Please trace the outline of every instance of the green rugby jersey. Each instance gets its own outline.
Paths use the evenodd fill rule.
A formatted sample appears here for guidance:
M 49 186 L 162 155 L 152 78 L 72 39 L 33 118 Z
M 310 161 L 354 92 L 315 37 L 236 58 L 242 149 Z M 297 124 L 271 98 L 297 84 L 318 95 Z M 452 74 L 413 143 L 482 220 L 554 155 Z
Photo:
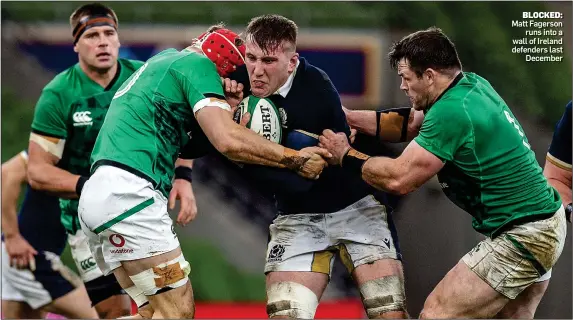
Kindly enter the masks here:
M 124 59 L 118 59 L 118 72 L 108 87 L 104 88 L 89 78 L 81 69 L 79 63 L 57 75 L 43 90 L 36 106 L 32 127 L 33 132 L 42 135 L 59 138 L 65 140 L 64 152 L 57 166 L 73 174 L 89 176 L 90 158 L 94 144 L 114 94 L 126 79 L 134 73 L 144 62 Z M 81 228 L 77 216 L 78 199 L 60 199 L 60 205 L 62 213 L 61 220 L 68 233 L 74 233 Z
M 547 182 L 531 148 L 521 126 L 506 104 L 487 80 L 473 73 L 463 73 L 463 77 L 442 95 L 427 112 L 419 134 L 415 139 L 418 144 L 445 162 L 445 166 L 438 174 L 439 181 L 444 192 L 451 201 L 473 216 L 473 228 L 480 233 L 493 238 L 510 226 L 524 222 L 548 218 L 561 207 L 560 195 Z
M 92 173 L 100 165 L 112 165 L 131 172 L 151 182 L 164 196 L 168 197 L 174 172 L 174 166 L 182 148 L 189 142 L 190 136 L 203 133 L 194 117 L 195 112 L 208 105 L 214 105 L 231 110 L 225 100 L 221 80 L 214 64 L 206 56 L 187 50 L 166 49 L 148 60 L 116 93 L 95 144 L 92 156 Z

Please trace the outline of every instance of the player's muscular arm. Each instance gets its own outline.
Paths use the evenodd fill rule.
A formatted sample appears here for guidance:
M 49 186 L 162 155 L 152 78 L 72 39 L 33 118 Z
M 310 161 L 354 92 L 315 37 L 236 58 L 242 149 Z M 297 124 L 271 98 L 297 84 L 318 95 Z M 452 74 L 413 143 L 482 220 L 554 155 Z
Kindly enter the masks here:
M 29 182 L 32 188 L 44 191 L 58 196 L 62 198 L 77 198 L 76 187 L 81 176 L 72 174 L 56 166 L 62 155 L 65 141 L 62 139 L 40 135 L 32 132 L 29 144 L 29 158 L 27 174 Z
M 26 160 L 19 154 L 2 164 L 2 178 L 1 182 L 2 190 L 1 197 L 2 195 L 2 231 L 7 238 L 21 235 L 20 234 L 17 219 L 17 204 L 22 184 L 26 182 Z
M 344 108 L 347 120 L 350 127 L 370 136 L 378 136 L 381 141 L 390 142 L 400 142 L 411 141 L 418 133 L 424 118 L 423 111 L 417 111 L 412 108 L 399 108 L 380 111 L 362 110 L 352 110 Z
M 6 250 L 8 254 L 9 264 L 14 267 L 23 268 L 29 267 L 33 272 L 35 269 L 35 261 L 34 256 L 38 253 L 20 234 L 17 217 L 17 212 L 16 208 L 22 184 L 26 182 L 26 157 L 25 152 L 15 156 L 2 165 L 2 232 L 4 233 Z
M 385 157 L 371 157 L 356 150 L 351 148 L 345 135 L 341 133 L 335 133 L 330 130 L 325 130 L 319 138 L 320 145 L 332 153 L 331 164 L 338 164 L 350 171 L 360 174 L 365 181 L 378 189 L 395 194 L 403 195 L 412 192 L 440 171 L 445 164 L 436 156 L 420 146 L 416 141 L 412 141 L 398 158 L 394 159 Z
M 263 165 L 281 168 L 288 168 L 295 171 L 304 176 L 314 178 L 321 172 L 325 164 L 321 156 L 326 157 L 330 156 L 325 150 L 318 148 L 307 148 L 300 151 L 293 150 L 267 140 L 254 132 L 235 123 L 230 112 L 215 106 L 211 107 L 207 106 L 196 113 L 197 120 L 208 138 L 215 148 L 230 159 L 234 161 Z
M 72 174 L 55 166 L 62 157 L 65 145 L 68 127 L 66 123 L 69 112 L 69 102 L 66 97 L 73 96 L 73 94 L 62 89 L 56 90 L 45 88 L 42 92 L 35 109 L 30 138 L 28 151 L 29 155 L 28 168 L 28 179 L 31 186 L 35 189 L 44 191 L 62 198 L 77 198 L 76 190 L 76 186 L 79 180 L 86 182 L 84 178 L 80 179 L 80 176 Z
M 410 193 L 418 188 L 436 174 L 443 168 L 444 164 L 440 159 L 420 146 L 415 141 L 411 141 L 399 158 L 394 159 L 383 157 L 373 157 L 366 161 L 362 169 L 362 176 L 365 181 L 371 185 L 379 189 L 396 194 L 403 195 Z
M 572 202 L 572 173 L 570 168 L 569 170 L 560 167 L 547 160 L 544 167 L 544 174 L 548 180 L 549 183 L 557 190 L 561 197 L 562 201 L 565 206 Z

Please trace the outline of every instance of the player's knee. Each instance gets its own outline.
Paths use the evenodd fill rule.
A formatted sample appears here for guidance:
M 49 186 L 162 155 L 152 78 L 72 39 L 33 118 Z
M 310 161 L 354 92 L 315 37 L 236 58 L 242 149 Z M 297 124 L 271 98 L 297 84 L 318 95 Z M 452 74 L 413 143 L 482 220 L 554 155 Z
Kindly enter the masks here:
M 143 271 L 133 276 L 129 276 L 133 283 L 142 291 L 145 296 L 150 296 L 160 294 L 167 291 L 184 286 L 189 282 L 188 276 L 191 270 L 190 264 L 185 259 L 181 253 L 177 258 Z
M 192 303 L 188 305 L 184 308 L 185 309 L 180 311 L 180 318 L 183 319 L 193 319 L 195 315 L 195 307 L 194 303 Z
M 400 312 L 407 313 L 404 285 L 402 278 L 398 276 L 392 275 L 368 281 L 361 285 L 360 290 L 363 301 L 363 303 L 369 318 L 376 318 L 384 314 L 389 313 L 395 314 Z
M 446 313 L 444 308 L 445 304 L 440 302 L 435 298 L 429 297 L 425 302 L 419 316 L 420 319 L 434 319 L 453 318 L 447 313 Z
M 318 305 L 318 299 L 315 293 L 304 285 L 294 282 L 278 282 L 270 285 L 267 291 L 267 313 L 270 318 L 283 317 L 302 319 L 313 319 Z

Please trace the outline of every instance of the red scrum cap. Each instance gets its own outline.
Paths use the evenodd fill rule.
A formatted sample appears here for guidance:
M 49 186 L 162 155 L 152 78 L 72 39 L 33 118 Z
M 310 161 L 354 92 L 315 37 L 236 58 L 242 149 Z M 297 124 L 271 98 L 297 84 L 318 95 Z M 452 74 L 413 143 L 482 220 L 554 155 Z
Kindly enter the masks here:
M 218 73 L 222 77 L 226 77 L 238 67 L 245 63 L 244 57 L 245 55 L 245 45 L 238 35 L 229 29 L 223 28 L 201 34 L 194 43 L 193 46 L 201 49 L 206 56 L 216 65 Z

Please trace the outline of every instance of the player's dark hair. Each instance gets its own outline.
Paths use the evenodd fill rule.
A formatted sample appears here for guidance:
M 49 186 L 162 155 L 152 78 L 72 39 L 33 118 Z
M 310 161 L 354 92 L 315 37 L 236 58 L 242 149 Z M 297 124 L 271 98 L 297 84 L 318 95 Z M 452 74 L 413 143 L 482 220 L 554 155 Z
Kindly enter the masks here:
M 298 28 L 295 22 L 285 17 L 278 15 L 262 15 L 252 19 L 248 25 L 246 31 L 247 38 L 251 37 L 258 46 L 266 53 L 274 51 L 285 42 L 292 46 L 291 50 L 296 50 L 296 44 L 298 32 Z
M 429 68 L 445 73 L 449 74 L 461 69 L 462 65 L 454 44 L 439 28 L 433 27 L 424 30 L 420 30 L 405 37 L 393 44 L 388 55 L 391 67 L 396 70 L 401 59 L 406 59 L 410 67 L 418 77 L 422 76 L 423 72 Z
M 74 29 L 78 23 L 81 18 L 85 16 L 100 15 L 105 15 L 110 14 L 118 25 L 118 21 L 116 13 L 109 7 L 100 3 L 91 3 L 87 4 L 81 6 L 74 11 L 71 15 L 69 21 L 71 28 Z

